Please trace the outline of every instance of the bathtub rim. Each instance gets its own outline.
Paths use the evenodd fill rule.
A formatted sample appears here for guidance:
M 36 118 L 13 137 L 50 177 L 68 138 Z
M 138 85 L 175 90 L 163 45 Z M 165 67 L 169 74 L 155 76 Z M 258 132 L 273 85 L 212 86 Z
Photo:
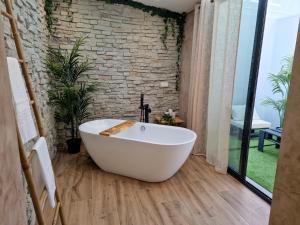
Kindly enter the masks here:
M 127 120 L 119 119 L 96 119 L 94 120 L 88 121 L 84 123 L 82 123 L 79 127 L 79 131 L 91 135 L 97 136 L 101 138 L 111 138 L 123 140 L 139 142 L 140 143 L 145 143 L 154 145 L 159 146 L 177 146 L 189 144 L 195 142 L 197 138 L 197 134 L 192 130 L 186 128 L 180 127 L 170 126 L 157 124 L 151 123 L 147 123 L 139 122 L 137 121 L 138 124 L 143 124 L 153 126 L 159 126 L 168 127 L 166 128 L 177 130 L 177 129 L 184 130 L 191 133 L 193 136 L 193 138 L 191 140 L 174 144 L 172 143 L 160 143 L 151 141 L 141 140 L 133 138 L 125 137 L 120 137 L 113 135 L 109 137 L 102 136 L 98 134 L 91 132 L 87 132 L 89 131 L 82 130 L 83 125 L 89 123 L 96 121 L 112 120 L 123 122 Z

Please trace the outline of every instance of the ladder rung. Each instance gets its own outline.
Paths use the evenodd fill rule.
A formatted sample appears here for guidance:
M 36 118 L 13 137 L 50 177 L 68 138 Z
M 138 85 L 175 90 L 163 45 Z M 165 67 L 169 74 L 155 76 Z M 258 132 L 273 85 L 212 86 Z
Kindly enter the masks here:
M 10 14 L 4 11 L 1 11 L 1 14 L 11 20 L 14 20 L 14 17 Z
M 33 149 L 30 153 L 29 157 L 28 158 L 29 163 L 31 163 L 36 153 L 35 149 L 34 151 Z
M 42 137 L 46 138 L 48 136 L 48 132 L 44 132 L 44 135 L 40 137 Z
M 46 187 L 45 187 L 42 192 L 40 196 L 40 197 L 39 201 L 42 208 L 44 208 L 45 203 L 48 196 L 47 190 Z
M 59 211 L 59 210 L 61 206 L 61 202 L 57 202 L 57 203 L 54 216 L 53 220 L 52 225 L 56 225 L 58 219 Z
M 18 59 L 18 62 L 21 64 L 27 64 L 27 62 L 21 59 Z

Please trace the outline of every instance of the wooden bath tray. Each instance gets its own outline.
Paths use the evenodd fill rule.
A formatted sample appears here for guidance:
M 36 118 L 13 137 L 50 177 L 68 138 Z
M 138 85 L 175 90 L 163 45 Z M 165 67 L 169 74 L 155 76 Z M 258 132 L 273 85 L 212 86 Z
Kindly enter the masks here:
M 106 136 L 108 136 L 116 134 L 120 132 L 128 129 L 128 128 L 133 126 L 133 125 L 137 122 L 132 120 L 128 120 L 115 126 L 105 130 L 99 133 L 99 135 Z

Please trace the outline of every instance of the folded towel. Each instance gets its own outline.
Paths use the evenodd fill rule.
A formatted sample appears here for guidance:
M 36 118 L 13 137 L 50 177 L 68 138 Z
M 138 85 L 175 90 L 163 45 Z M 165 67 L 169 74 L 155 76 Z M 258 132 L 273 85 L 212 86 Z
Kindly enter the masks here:
M 22 142 L 25 143 L 37 136 L 37 132 L 32 115 L 30 105 L 30 101 L 27 94 L 25 86 L 24 78 L 23 78 L 18 60 L 14 58 L 8 57 L 7 59 L 9 75 L 13 98 L 16 114 L 19 131 L 22 139 Z
M 40 137 L 36 143 L 33 147 L 34 150 L 36 150 L 38 157 L 42 173 L 42 177 L 46 186 L 46 187 L 48 194 L 48 199 L 50 204 L 53 209 L 56 205 L 55 200 L 55 189 L 56 191 L 55 179 L 52 166 L 51 160 L 49 154 L 47 145 L 46 140 L 44 137 Z

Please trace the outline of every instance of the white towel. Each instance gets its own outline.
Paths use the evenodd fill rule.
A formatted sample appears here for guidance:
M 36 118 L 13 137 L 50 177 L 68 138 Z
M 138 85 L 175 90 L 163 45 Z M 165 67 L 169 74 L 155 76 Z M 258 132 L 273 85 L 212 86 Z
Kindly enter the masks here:
M 9 75 L 13 98 L 16 114 L 19 131 L 22 139 L 23 143 L 25 143 L 37 136 L 37 132 L 32 115 L 30 105 L 30 101 L 27 94 L 25 86 L 24 78 L 23 78 L 18 60 L 14 58 L 8 57 L 7 59 Z
M 46 141 L 44 137 L 40 137 L 36 143 L 33 147 L 33 149 L 37 151 L 38 158 L 39 160 L 42 173 L 42 176 L 47 189 L 49 202 L 52 208 L 54 208 L 56 204 L 55 199 L 55 189 L 56 191 L 55 179 L 52 166 L 51 160 L 49 154 L 47 145 Z

